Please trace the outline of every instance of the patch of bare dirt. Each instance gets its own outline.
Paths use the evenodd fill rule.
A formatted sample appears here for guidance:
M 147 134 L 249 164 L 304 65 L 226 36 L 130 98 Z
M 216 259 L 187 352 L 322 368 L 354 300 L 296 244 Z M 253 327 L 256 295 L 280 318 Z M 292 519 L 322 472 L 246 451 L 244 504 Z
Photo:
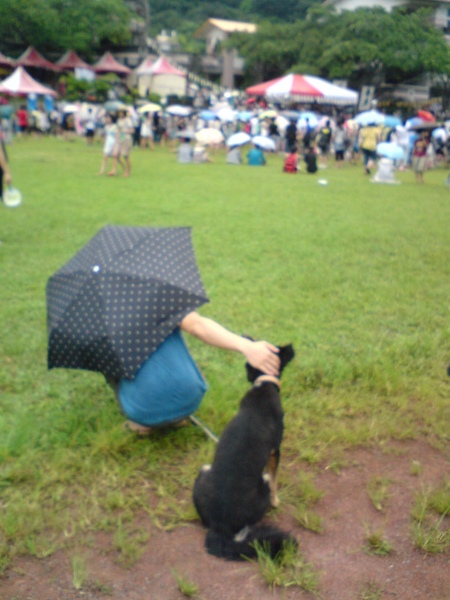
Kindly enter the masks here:
M 323 533 L 317 534 L 302 529 L 282 505 L 278 510 L 278 525 L 296 534 L 302 554 L 319 574 L 319 595 L 325 600 L 450 600 L 450 572 L 448 555 L 429 555 L 415 548 L 411 533 L 411 516 L 416 494 L 424 486 L 437 486 L 450 475 L 448 458 L 423 442 L 390 443 L 390 452 L 373 449 L 357 449 L 347 454 L 344 467 L 337 474 L 324 466 L 314 469 L 315 484 L 324 494 L 313 510 L 323 518 Z M 296 587 L 270 590 L 264 582 L 257 565 L 250 563 L 231 563 L 209 556 L 204 549 L 204 531 L 199 524 L 183 526 L 169 533 L 163 532 L 147 521 L 144 526 L 150 536 L 144 554 L 129 570 L 118 566 L 110 535 L 98 534 L 94 545 L 87 552 L 87 579 L 83 588 L 77 592 L 73 584 L 72 553 L 60 551 L 45 559 L 19 558 L 0 582 L 0 600 L 65 600 L 92 599 L 139 600 L 143 599 L 178 600 L 184 597 L 178 588 L 173 571 L 195 584 L 201 600 L 227 600 L 312 599 L 312 595 Z M 377 511 L 367 493 L 367 483 L 377 476 L 389 481 L 389 499 L 384 512 Z M 383 531 L 383 536 L 395 549 L 389 556 L 372 556 L 363 551 L 368 529 Z M 417 461 L 423 470 L 419 476 L 412 472 L 411 461 Z

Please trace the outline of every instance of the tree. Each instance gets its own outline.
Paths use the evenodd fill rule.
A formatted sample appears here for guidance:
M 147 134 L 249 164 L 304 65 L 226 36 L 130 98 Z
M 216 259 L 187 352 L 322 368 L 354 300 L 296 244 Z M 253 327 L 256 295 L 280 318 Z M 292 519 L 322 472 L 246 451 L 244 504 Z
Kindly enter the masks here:
M 45 52 L 61 52 L 68 48 L 72 48 L 87 58 L 91 56 L 105 43 L 123 43 L 128 39 L 131 14 L 122 0 L 43 0 L 1 0 L 0 5 L 0 36 L 3 51 L 20 44 L 24 46 L 32 45 Z

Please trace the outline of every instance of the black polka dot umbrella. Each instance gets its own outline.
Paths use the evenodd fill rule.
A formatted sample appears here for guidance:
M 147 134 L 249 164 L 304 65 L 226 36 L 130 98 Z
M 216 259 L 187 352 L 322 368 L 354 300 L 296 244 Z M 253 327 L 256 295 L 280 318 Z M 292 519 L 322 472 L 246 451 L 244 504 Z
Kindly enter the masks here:
M 208 301 L 198 270 L 193 252 L 190 228 L 158 228 L 107 226 L 100 230 L 88 244 L 50 278 L 47 283 L 48 359 L 49 368 L 59 367 L 85 369 L 101 372 L 109 377 L 132 379 L 139 368 L 187 314 Z

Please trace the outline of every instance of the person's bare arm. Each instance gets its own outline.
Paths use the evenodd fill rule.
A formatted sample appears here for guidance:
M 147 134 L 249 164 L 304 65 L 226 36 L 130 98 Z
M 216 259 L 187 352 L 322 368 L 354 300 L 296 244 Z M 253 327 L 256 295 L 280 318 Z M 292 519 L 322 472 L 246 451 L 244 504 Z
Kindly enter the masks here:
M 278 348 L 266 341 L 252 341 L 231 332 L 211 319 L 202 316 L 195 312 L 192 312 L 183 319 L 180 325 L 181 329 L 210 345 L 224 349 L 239 352 L 244 355 L 248 363 L 267 374 L 275 376 L 279 375 L 279 367 Z
M 7 161 L 6 162 L 6 158 L 1 142 L 0 144 L 0 168 L 3 170 L 4 174 L 4 178 L 5 182 L 7 185 L 11 185 L 12 181 L 12 179 Z

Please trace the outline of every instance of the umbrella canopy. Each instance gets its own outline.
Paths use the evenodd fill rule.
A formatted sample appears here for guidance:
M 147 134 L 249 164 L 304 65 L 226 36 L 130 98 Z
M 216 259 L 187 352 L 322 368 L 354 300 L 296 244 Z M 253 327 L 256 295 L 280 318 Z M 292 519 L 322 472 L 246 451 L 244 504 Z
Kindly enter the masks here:
M 403 160 L 405 157 L 404 149 L 400 146 L 394 143 L 388 142 L 382 142 L 377 145 L 376 150 L 377 154 L 384 157 L 395 160 Z
M 196 135 L 195 131 L 186 129 L 184 130 L 179 131 L 176 133 L 176 137 L 181 139 L 192 140 L 196 139 Z
M 142 364 L 177 327 L 184 316 L 208 301 L 198 270 L 193 252 L 190 228 L 158 228 L 105 226 L 77 254 L 47 281 L 48 368 L 60 367 L 93 370 L 115 378 L 132 379 Z
M 174 116 L 180 116 L 185 117 L 190 115 L 193 111 L 190 107 L 179 105 L 170 105 L 166 110 L 167 113 Z
M 278 112 L 272 109 L 268 109 L 263 111 L 258 115 L 259 120 L 263 120 L 267 118 L 274 118 L 278 116 Z
M 44 86 L 32 78 L 25 70 L 22 66 L 19 66 L 10 76 L 1 82 L 0 87 L 0 93 L 16 96 L 24 96 L 33 93 L 39 95 L 48 95 L 57 96 L 56 92 L 50 88 Z
M 259 135 L 252 137 L 251 139 L 252 143 L 257 146 L 264 150 L 271 151 L 275 151 L 276 147 L 274 141 L 271 139 L 267 137 Z
M 210 127 L 201 129 L 197 132 L 195 137 L 198 142 L 206 145 L 213 144 L 219 144 L 224 141 L 224 137 L 222 133 L 217 129 Z
M 119 100 L 110 100 L 105 102 L 103 106 L 106 111 L 109 112 L 116 112 L 120 110 L 128 110 L 129 107 L 125 104 Z
M 28 67 L 41 68 L 53 71 L 58 71 L 61 69 L 56 65 L 44 58 L 34 47 L 30 46 L 16 61 L 19 66 Z
M 357 114 L 354 120 L 358 125 L 362 126 L 373 125 L 371 124 L 379 125 L 384 124 L 385 120 L 385 115 L 378 111 L 374 110 L 370 110 Z
M 435 129 L 442 127 L 442 123 L 436 122 L 424 121 L 420 121 L 422 122 L 417 122 L 412 124 L 408 126 L 408 130 L 417 132 L 432 131 Z
M 80 58 L 73 50 L 68 50 L 55 64 L 62 70 L 73 70 L 77 68 L 93 70 L 91 66 Z
M 419 110 L 417 114 L 419 118 L 420 118 L 424 121 L 431 122 L 435 122 L 436 120 L 435 116 L 430 112 L 425 110 Z
M 161 110 L 163 110 L 162 109 L 161 105 L 154 103 L 148 103 L 138 109 L 137 112 L 141 114 L 144 114 L 150 112 L 157 112 Z
M 250 95 L 263 96 L 270 99 L 286 100 L 286 99 L 306 102 L 317 101 L 315 102 L 344 105 L 355 105 L 358 101 L 358 93 L 335 85 L 323 79 L 314 76 L 293 74 L 282 77 L 247 88 L 246 93 Z
M 119 75 L 127 75 L 131 73 L 131 69 L 120 63 L 116 60 L 110 52 L 106 52 L 92 67 L 95 73 L 115 73 Z
M 231 135 L 227 140 L 226 145 L 230 147 L 238 146 L 243 145 L 249 142 L 250 142 L 251 138 L 247 133 L 243 132 L 238 132 L 238 133 Z
M 218 118 L 218 114 L 210 110 L 204 110 L 199 113 L 199 116 L 202 120 L 207 121 L 214 120 Z

